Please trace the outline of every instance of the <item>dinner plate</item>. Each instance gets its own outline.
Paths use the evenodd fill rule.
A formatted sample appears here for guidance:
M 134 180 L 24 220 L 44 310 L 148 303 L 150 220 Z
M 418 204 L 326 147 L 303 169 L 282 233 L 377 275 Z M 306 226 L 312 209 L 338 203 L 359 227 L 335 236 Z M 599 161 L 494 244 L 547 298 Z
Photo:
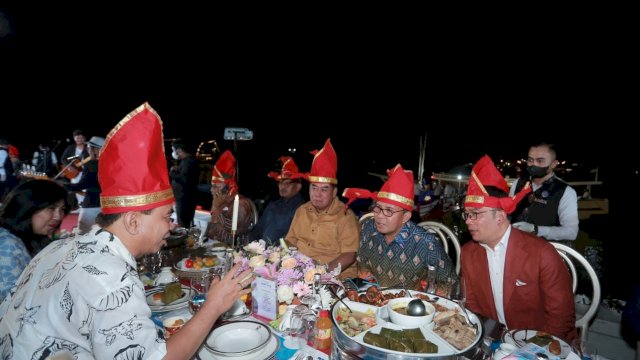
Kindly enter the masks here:
M 182 296 L 179 298 L 168 304 L 164 304 L 161 300 L 154 300 L 153 295 L 164 290 L 159 287 L 154 288 L 146 292 L 146 299 L 149 306 L 152 311 L 157 312 L 165 311 L 169 311 L 182 308 L 188 306 L 188 301 L 191 294 L 191 291 L 189 287 L 182 285 Z
M 219 257 L 217 259 L 218 263 L 215 265 L 210 267 L 204 266 L 199 269 L 200 270 L 193 268 L 188 268 L 184 265 L 187 258 L 184 258 L 175 264 L 174 267 L 176 270 L 185 271 L 183 272 L 202 273 L 200 272 L 205 273 L 209 272 L 210 269 L 223 266 L 225 262 L 223 258 Z
M 212 353 L 204 346 L 201 347 L 197 354 L 201 360 L 221 360 L 225 359 L 244 360 L 263 360 L 270 359 L 274 358 L 280 347 L 280 340 L 276 335 L 272 334 L 266 346 L 260 350 L 253 353 L 233 357 L 229 356 L 219 355 Z
M 237 321 L 223 324 L 215 328 L 209 335 L 205 341 L 204 346 L 212 353 L 218 355 L 236 357 L 251 354 L 265 347 L 268 343 L 271 337 L 271 330 L 263 323 L 251 321 Z
M 527 340 L 537 335 L 537 330 L 511 330 L 504 333 L 503 336 L 503 342 L 505 342 L 516 346 L 519 348 L 524 346 L 527 344 Z M 555 336 L 548 334 L 555 340 L 559 340 L 561 348 L 561 352 L 559 356 L 564 359 L 570 354 L 572 350 L 570 345 L 563 340 Z M 544 348 L 549 351 L 547 344 Z

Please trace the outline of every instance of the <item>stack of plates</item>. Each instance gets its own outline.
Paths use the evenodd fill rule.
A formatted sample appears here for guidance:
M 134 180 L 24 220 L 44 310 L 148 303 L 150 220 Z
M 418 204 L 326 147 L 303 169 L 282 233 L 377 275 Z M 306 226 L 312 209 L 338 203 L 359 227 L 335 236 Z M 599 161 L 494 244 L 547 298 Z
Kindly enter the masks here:
M 149 290 L 145 293 L 146 295 L 147 302 L 152 312 L 166 312 L 187 307 L 190 298 L 192 294 L 191 291 L 192 291 L 189 287 L 182 285 L 182 296 L 178 299 L 168 304 L 164 304 L 161 300 L 155 300 L 153 297 L 154 294 L 164 291 L 162 287 L 155 287 Z
M 238 360 L 259 360 L 270 359 L 276 354 L 279 349 L 280 343 L 279 338 L 272 334 L 269 327 L 259 322 L 251 321 L 236 321 L 222 324 L 214 329 L 209 335 L 205 341 L 203 348 L 199 351 L 198 355 L 202 360 L 211 359 L 227 359 L 232 358 Z

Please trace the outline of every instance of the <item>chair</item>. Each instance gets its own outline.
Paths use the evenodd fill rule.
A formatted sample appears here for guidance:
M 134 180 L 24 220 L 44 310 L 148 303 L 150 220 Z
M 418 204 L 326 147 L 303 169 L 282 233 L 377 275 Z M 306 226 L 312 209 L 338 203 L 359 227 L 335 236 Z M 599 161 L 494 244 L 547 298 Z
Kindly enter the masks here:
M 257 224 L 259 218 L 259 214 L 256 206 L 254 201 L 253 201 L 249 199 L 250 204 L 251 208 L 252 215 L 252 219 L 250 227 L 251 228 Z
M 373 212 L 369 212 L 369 213 L 364 214 L 358 219 L 361 228 L 365 220 L 369 218 L 374 216 Z
M 563 244 L 552 242 L 559 254 L 566 263 L 572 277 L 572 288 L 575 294 L 578 278 L 574 262 L 577 261 L 587 272 L 591 281 L 593 294 L 589 308 L 581 317 L 576 319 L 576 328 L 580 328 L 580 336 L 582 344 L 587 342 L 589 323 L 596 314 L 601 298 L 601 288 L 599 280 L 593 268 L 583 256 L 575 250 Z
M 455 272 L 459 275 L 461 266 L 460 261 L 460 254 L 461 250 L 460 243 L 457 237 L 452 230 L 445 225 L 441 223 L 433 221 L 424 221 L 417 224 L 417 225 L 422 227 L 429 231 L 436 233 L 443 244 L 446 253 L 449 254 L 448 250 L 449 250 L 448 242 L 450 241 L 453 245 L 455 252 Z

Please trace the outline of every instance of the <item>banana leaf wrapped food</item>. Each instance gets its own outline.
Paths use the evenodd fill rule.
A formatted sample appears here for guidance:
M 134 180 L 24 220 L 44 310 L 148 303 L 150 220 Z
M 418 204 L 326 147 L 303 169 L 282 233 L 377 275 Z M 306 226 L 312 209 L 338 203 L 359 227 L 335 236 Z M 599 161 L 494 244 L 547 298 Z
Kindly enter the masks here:
M 389 349 L 389 338 L 383 336 L 379 334 L 376 334 L 371 332 L 367 332 L 364 336 L 363 341 L 368 344 L 382 348 L 387 349 Z
M 175 282 L 167 285 L 166 286 L 164 291 L 162 295 L 162 301 L 165 305 L 169 304 L 178 299 L 182 297 L 182 288 L 180 284 L 181 283 Z
M 386 349 L 407 353 L 437 353 L 438 349 L 437 345 L 427 340 L 422 332 L 419 328 L 411 329 L 398 330 L 382 327 L 379 335 L 371 332 L 367 332 L 363 339 L 365 343 Z

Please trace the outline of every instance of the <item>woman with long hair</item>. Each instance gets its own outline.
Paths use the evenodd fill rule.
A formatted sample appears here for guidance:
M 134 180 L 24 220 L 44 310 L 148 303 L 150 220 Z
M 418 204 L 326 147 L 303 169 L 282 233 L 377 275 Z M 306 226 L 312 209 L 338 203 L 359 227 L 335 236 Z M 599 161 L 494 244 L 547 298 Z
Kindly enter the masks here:
M 0 210 L 0 301 L 2 301 L 33 256 L 44 247 L 54 233 L 60 226 L 67 212 L 67 191 L 55 182 L 48 180 L 32 180 L 23 183 L 14 188 L 8 195 L 4 204 Z

